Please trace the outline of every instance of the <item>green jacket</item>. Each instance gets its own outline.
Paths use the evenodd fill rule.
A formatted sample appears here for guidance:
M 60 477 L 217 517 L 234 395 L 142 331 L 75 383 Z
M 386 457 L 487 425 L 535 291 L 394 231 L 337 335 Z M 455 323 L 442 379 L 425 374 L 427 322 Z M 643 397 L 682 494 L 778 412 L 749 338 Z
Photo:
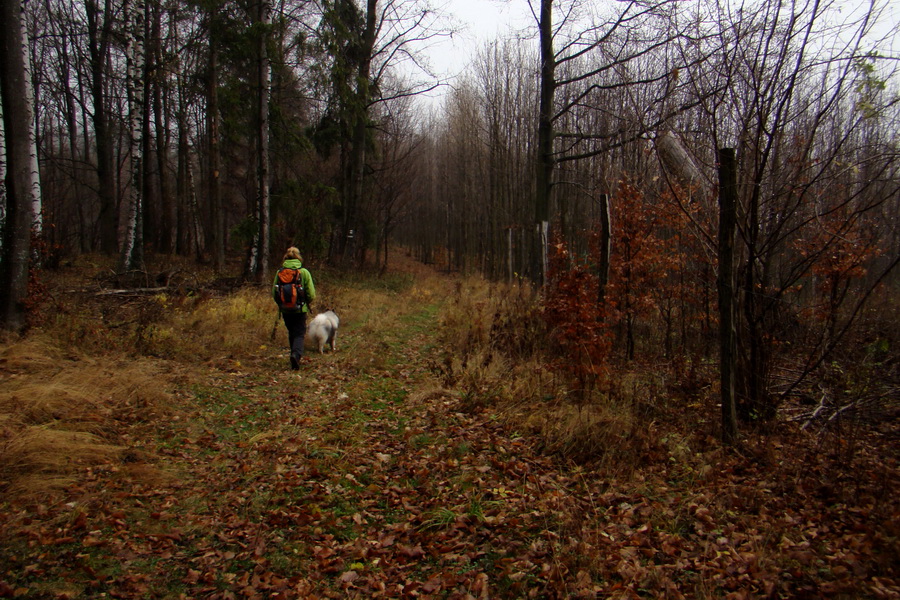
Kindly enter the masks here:
M 282 268 L 299 269 L 300 271 L 301 282 L 307 296 L 307 303 L 303 304 L 301 311 L 308 314 L 309 308 L 308 304 L 313 302 L 316 297 L 314 282 L 308 270 L 302 267 L 301 261 L 296 259 L 288 259 L 283 262 Z M 272 296 L 275 300 L 277 292 L 277 281 L 278 275 L 276 271 L 273 281 L 272 292 Z M 288 311 L 292 313 L 297 311 Z

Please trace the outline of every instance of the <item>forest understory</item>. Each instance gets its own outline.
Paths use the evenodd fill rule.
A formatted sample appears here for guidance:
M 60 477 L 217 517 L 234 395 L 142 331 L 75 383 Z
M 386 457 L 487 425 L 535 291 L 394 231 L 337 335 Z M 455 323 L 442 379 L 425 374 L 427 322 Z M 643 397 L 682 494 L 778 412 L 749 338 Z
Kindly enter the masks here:
M 738 446 L 725 448 L 718 439 L 716 394 L 708 386 L 682 387 L 658 365 L 624 365 L 615 405 L 571 404 L 553 391 L 557 377 L 545 366 L 511 364 L 485 348 L 478 361 L 459 361 L 466 327 L 484 326 L 470 307 L 490 305 L 499 292 L 484 282 L 442 275 L 397 255 L 392 271 L 380 277 L 314 271 L 322 309 L 335 308 L 342 320 L 335 353 L 312 353 L 299 374 L 288 370 L 285 334 L 265 286 L 222 292 L 171 269 L 162 285 L 155 276 L 130 291 L 105 285 L 98 266 L 80 258 L 48 279 L 44 321 L 22 337 L 6 337 L 0 349 L 0 598 L 900 598 L 897 418 L 837 420 L 829 427 L 802 427 L 803 419 L 743 428 Z

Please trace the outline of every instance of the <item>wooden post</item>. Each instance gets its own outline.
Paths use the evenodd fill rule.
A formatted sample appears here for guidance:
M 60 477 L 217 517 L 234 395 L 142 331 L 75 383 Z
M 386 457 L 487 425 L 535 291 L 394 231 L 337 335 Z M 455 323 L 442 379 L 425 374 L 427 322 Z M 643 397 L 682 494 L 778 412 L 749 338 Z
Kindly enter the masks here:
M 735 150 L 731 148 L 719 149 L 719 214 L 718 261 L 719 271 L 717 281 L 720 324 L 720 375 L 722 418 L 722 441 L 727 444 L 733 444 L 737 437 L 737 419 L 735 393 L 736 342 L 734 318 L 735 314 L 734 271 L 734 252 L 736 221 L 736 167 Z
M 507 228 L 507 281 L 511 283 L 514 279 L 513 260 L 513 229 L 511 226 Z
M 606 317 L 605 305 L 606 289 L 609 279 L 611 240 L 609 208 L 609 198 L 608 194 L 600 194 L 600 223 L 601 229 L 600 252 L 598 270 L 598 307 L 601 317 Z

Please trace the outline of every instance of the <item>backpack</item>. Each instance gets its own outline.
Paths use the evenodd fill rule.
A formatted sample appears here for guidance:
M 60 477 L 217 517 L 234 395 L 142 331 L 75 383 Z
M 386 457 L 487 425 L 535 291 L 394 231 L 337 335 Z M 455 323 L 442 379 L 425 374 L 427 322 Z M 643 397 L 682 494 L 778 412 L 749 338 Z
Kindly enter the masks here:
M 275 301 L 281 309 L 291 311 L 300 310 L 307 301 L 306 293 L 302 285 L 300 271 L 299 269 L 283 268 L 278 271 L 276 279 L 276 284 Z

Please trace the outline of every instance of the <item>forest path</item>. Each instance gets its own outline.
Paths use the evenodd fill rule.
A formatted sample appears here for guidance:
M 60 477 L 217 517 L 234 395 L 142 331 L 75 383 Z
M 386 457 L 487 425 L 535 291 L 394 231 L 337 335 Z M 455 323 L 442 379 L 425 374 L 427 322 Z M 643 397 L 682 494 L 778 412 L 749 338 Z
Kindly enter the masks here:
M 386 293 L 345 294 L 339 308 L 342 318 L 336 353 L 312 354 L 299 373 L 288 370 L 284 326 L 277 324 L 275 343 L 217 359 L 209 365 L 146 359 L 172 393 L 171 405 L 142 414 L 140 406 L 123 422 L 119 439 L 127 446 L 123 462 L 91 467 L 59 504 L 32 506 L 3 515 L 14 535 L 0 550 L 0 597 L 49 598 L 289 598 L 520 597 L 530 591 L 552 596 L 547 587 L 576 585 L 554 556 L 564 513 L 560 506 L 580 501 L 566 491 L 565 477 L 553 471 L 551 460 L 532 454 L 523 438 L 506 433 L 496 418 L 478 410 L 463 409 L 461 396 L 438 385 L 432 373 L 441 354 L 436 337 L 440 307 L 452 293 L 449 280 L 432 279 Z M 591 586 L 591 577 L 583 572 L 577 585 Z
M 122 316 L 120 327 L 103 324 L 103 318 L 65 316 L 62 324 L 81 345 L 60 349 L 39 338 L 0 350 L 0 383 L 18 391 L 0 393 L 0 404 L 23 421 L 0 421 L 0 456 L 17 456 L 34 431 L 53 434 L 40 450 L 59 460 L 60 446 L 81 452 L 64 456 L 75 474 L 54 492 L 0 505 L 0 598 L 164 598 L 178 599 L 447 598 L 891 598 L 898 589 L 893 471 L 861 471 L 874 479 L 854 503 L 836 503 L 815 483 L 830 474 L 809 455 L 799 460 L 767 437 L 765 452 L 746 458 L 707 439 L 685 436 L 669 423 L 645 425 L 656 437 L 635 457 L 631 471 L 611 459 L 586 466 L 549 458 L 534 449 L 541 432 L 522 431 L 487 399 L 444 388 L 440 376 L 449 350 L 439 338 L 441 314 L 468 315 L 452 303 L 466 284 L 426 271 L 395 285 L 380 279 L 332 283 L 324 272 L 317 281 L 323 305 L 335 306 L 342 319 L 336 353 L 314 354 L 299 373 L 288 370 L 285 328 L 276 321 L 274 340 L 269 339 L 275 307 L 262 291 L 248 290 L 177 306 L 151 300 Z M 58 409 L 79 404 L 67 429 Z M 138 333 L 146 346 L 143 354 L 116 351 L 132 347 Z M 67 402 L 52 404 L 34 390 L 43 391 Z M 160 313 L 159 321 L 139 320 Z
M 437 386 L 430 372 L 439 355 L 436 338 L 439 307 L 450 289 L 430 293 L 414 287 L 401 293 L 417 296 L 413 301 L 384 296 L 388 302 L 347 308 L 356 319 L 343 319 L 335 353 L 312 353 L 299 373 L 286 370 L 286 349 L 269 348 L 247 366 L 227 360 L 194 381 L 184 414 L 161 437 L 162 446 L 172 459 L 178 482 L 155 489 L 167 518 L 158 523 L 168 533 L 155 538 L 174 547 L 150 578 L 164 577 L 189 596 L 258 597 L 411 597 L 415 595 L 454 597 L 519 596 L 524 589 L 539 589 L 561 575 L 552 557 L 552 525 L 565 486 L 548 460 L 531 454 L 522 438 L 509 437 L 495 420 L 459 409 L 460 397 Z M 286 337 L 280 325 L 275 336 Z

